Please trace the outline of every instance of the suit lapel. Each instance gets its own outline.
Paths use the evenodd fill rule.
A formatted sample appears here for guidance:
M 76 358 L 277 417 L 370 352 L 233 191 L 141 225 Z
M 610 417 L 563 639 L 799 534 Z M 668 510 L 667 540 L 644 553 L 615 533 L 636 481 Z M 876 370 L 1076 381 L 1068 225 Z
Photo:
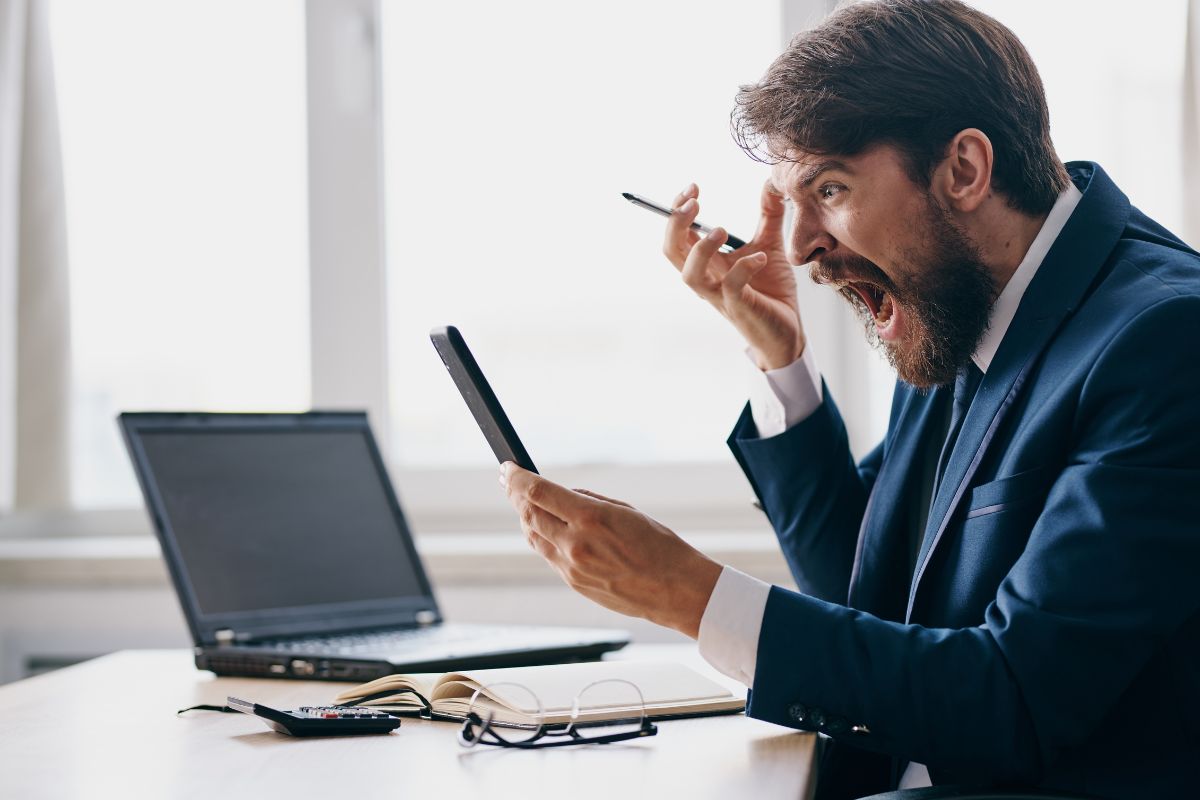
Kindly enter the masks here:
M 1009 410 L 1017 400 L 1034 365 L 1059 328 L 1086 295 L 1124 229 L 1129 213 L 1129 202 L 1098 165 L 1082 162 L 1069 165 L 1074 180 L 1084 193 L 1082 199 L 1050 249 L 1029 286 L 968 411 L 931 509 L 910 590 L 906 620 L 911 618 L 919 586 L 933 554 L 946 531 Z

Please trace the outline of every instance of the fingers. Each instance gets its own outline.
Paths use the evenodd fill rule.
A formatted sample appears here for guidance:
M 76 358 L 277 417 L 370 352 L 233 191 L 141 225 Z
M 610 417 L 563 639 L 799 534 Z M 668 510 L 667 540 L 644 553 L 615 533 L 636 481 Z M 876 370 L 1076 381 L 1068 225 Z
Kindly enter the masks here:
M 698 199 L 699 191 L 698 186 L 694 183 L 690 183 L 687 187 L 676 196 L 673 201 L 673 207 L 677 208 L 683 204 L 687 199 L 692 198 Z
M 693 183 L 676 196 L 673 204 L 674 212 L 668 219 L 663 248 L 664 254 L 676 268 L 682 268 L 688 252 L 700 237 L 690 227 L 698 213 L 698 187 Z
M 520 500 L 517 508 L 523 529 L 531 530 L 548 539 L 552 542 L 557 542 L 566 531 L 567 526 L 565 522 L 544 509 L 524 500 Z
M 546 521 L 547 529 L 543 532 L 549 534 L 553 531 L 561 532 L 566 526 L 590 512 L 595 504 L 593 499 L 581 495 L 536 474 L 523 469 L 511 462 L 505 462 L 501 467 L 501 483 L 505 486 L 511 502 L 521 511 L 520 501 L 535 507 L 556 519 L 562 524 L 563 528 L 554 528 L 552 522 Z
M 732 309 L 743 304 L 743 290 L 763 268 L 769 262 L 766 253 L 761 252 L 738 259 L 719 285 L 726 307 Z
M 505 487 L 511 503 L 518 512 L 522 529 L 531 548 L 557 569 L 561 554 L 557 542 L 567 531 L 567 524 L 561 519 L 530 501 L 525 495 L 512 489 L 508 477 L 507 463 L 501 466 L 500 482 Z
M 535 552 L 546 560 L 553 563 L 559 554 L 556 546 L 549 540 L 539 534 L 535 531 L 526 529 L 525 531 L 528 544 Z
M 784 220 L 786 212 L 786 204 L 783 197 L 769 179 L 764 185 L 760 198 L 760 220 L 753 240 L 756 244 L 764 246 L 768 243 L 782 241 Z
M 590 490 L 577 488 L 572 491 L 583 494 L 601 501 L 621 506 L 627 508 L 633 508 L 633 506 L 623 501 L 614 499 Z
M 720 282 L 710 269 L 713 257 L 727 238 L 727 233 L 719 227 L 697 242 L 688 254 L 681 271 L 685 284 L 703 297 L 710 299 L 719 292 Z

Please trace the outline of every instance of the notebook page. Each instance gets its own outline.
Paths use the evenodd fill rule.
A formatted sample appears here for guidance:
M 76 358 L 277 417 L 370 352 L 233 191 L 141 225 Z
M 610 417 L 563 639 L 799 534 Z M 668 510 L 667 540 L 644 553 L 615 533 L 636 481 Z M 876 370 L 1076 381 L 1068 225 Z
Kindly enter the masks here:
M 670 662 L 610 661 L 466 671 L 445 675 L 434 690 L 431 700 L 460 694 L 464 690 L 461 682 L 456 686 L 448 682 L 459 680 L 490 687 L 502 683 L 517 683 L 536 693 L 546 714 L 569 712 L 575 697 L 591 683 L 613 679 L 629 681 L 640 689 L 647 707 L 680 705 L 699 701 L 734 698 L 727 689 L 681 664 Z M 588 709 L 618 708 L 628 706 L 630 696 L 628 687 L 621 685 L 603 685 L 587 690 Z M 525 692 L 499 685 L 489 691 L 497 700 L 525 714 L 537 714 Z

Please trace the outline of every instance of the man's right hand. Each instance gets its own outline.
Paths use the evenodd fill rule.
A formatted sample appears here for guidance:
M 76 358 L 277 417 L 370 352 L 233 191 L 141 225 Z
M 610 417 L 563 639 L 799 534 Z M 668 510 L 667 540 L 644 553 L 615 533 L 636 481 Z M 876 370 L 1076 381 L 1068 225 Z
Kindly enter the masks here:
M 733 324 L 746 340 L 760 369 L 776 369 L 789 365 L 802 355 L 806 342 L 797 304 L 795 275 L 786 255 L 783 235 L 784 199 L 767 183 L 762 191 L 760 224 L 753 239 L 743 247 L 731 253 L 720 252 L 719 248 L 726 241 L 727 232 L 719 227 L 703 238 L 689 228 L 699 213 L 698 188 L 694 183 L 676 197 L 673 204 L 676 212 L 669 218 L 663 252 L 681 274 L 685 283 Z

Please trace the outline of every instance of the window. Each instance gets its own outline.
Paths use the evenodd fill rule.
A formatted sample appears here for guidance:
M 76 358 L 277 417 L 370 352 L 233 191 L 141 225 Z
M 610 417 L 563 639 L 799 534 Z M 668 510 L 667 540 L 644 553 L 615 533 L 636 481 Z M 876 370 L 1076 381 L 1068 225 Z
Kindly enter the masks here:
M 780 48 L 780 12 L 777 3 L 739 5 L 736 14 L 723 2 L 616 2 L 588 8 L 542 0 L 498 4 L 477 0 L 463 3 L 384 4 L 382 24 L 391 326 L 393 454 L 406 467 L 489 465 L 491 456 L 427 339 L 431 326 L 458 324 L 538 465 L 628 462 L 729 462 L 724 439 L 745 401 L 748 363 L 736 332 L 686 287 L 661 253 L 663 221 L 621 199 L 624 190 L 667 202 L 692 179 L 701 186 L 702 219 L 749 238 L 757 223 L 758 197 L 768 170 L 749 160 L 733 143 L 727 123 L 738 84 L 757 80 Z
M 784 30 L 827 4 L 814 0 L 732 6 L 726 2 L 612 3 L 587 9 L 544 1 L 379 4 L 327 3 L 380 31 L 388 267 L 388 341 L 392 456 L 403 476 L 423 475 L 458 490 L 441 470 L 492 469 L 489 453 L 426 338 L 429 327 L 454 323 L 462 329 L 537 462 L 552 468 L 607 464 L 681 506 L 699 501 L 745 505 L 748 494 L 722 442 L 745 399 L 747 363 L 738 334 L 686 288 L 659 252 L 663 222 L 619 198 L 629 190 L 666 202 L 690 179 L 702 185 L 703 220 L 749 237 L 765 169 L 746 158 L 730 140 L 728 118 L 737 84 L 757 79 L 780 48 Z M 305 4 L 283 0 L 110 0 L 53 0 L 52 18 L 68 197 L 74 360 L 74 501 L 81 508 L 141 504 L 112 418 L 121 409 L 296 410 L 311 403 L 307 197 Z M 1029 47 L 1047 86 L 1055 142 L 1062 157 L 1098 160 L 1142 210 L 1174 230 L 1182 227 L 1180 107 L 1186 0 L 1149 0 L 1132 13 L 1095 15 L 1092 3 L 974 1 L 1012 27 Z M 876 441 L 885 424 L 892 377 L 880 358 L 865 356 L 847 309 L 809 315 L 809 336 L 840 343 L 822 363 L 860 453 Z M 720 493 L 697 489 L 689 470 L 717 468 Z M 344 90 L 371 97 L 370 77 L 351 72 Z M 428 484 L 419 481 L 404 499 L 420 506 Z
M 1057 0 L 1051 3 L 1029 0 L 971 0 L 971 5 L 993 16 L 1018 34 L 1037 65 L 1047 93 L 1053 141 L 1062 160 L 1091 160 L 1100 164 L 1137 207 L 1178 235 L 1183 229 L 1182 108 L 1187 0 L 1149 0 L 1133 5 L 1121 4 L 1097 14 L 1097 4 L 1083 0 Z
M 76 507 L 136 506 L 142 503 L 113 417 L 126 409 L 296 410 L 309 404 L 304 5 L 290 0 L 107 0 L 54 0 L 51 23 L 61 121 L 69 232 L 73 366 L 73 500 Z

